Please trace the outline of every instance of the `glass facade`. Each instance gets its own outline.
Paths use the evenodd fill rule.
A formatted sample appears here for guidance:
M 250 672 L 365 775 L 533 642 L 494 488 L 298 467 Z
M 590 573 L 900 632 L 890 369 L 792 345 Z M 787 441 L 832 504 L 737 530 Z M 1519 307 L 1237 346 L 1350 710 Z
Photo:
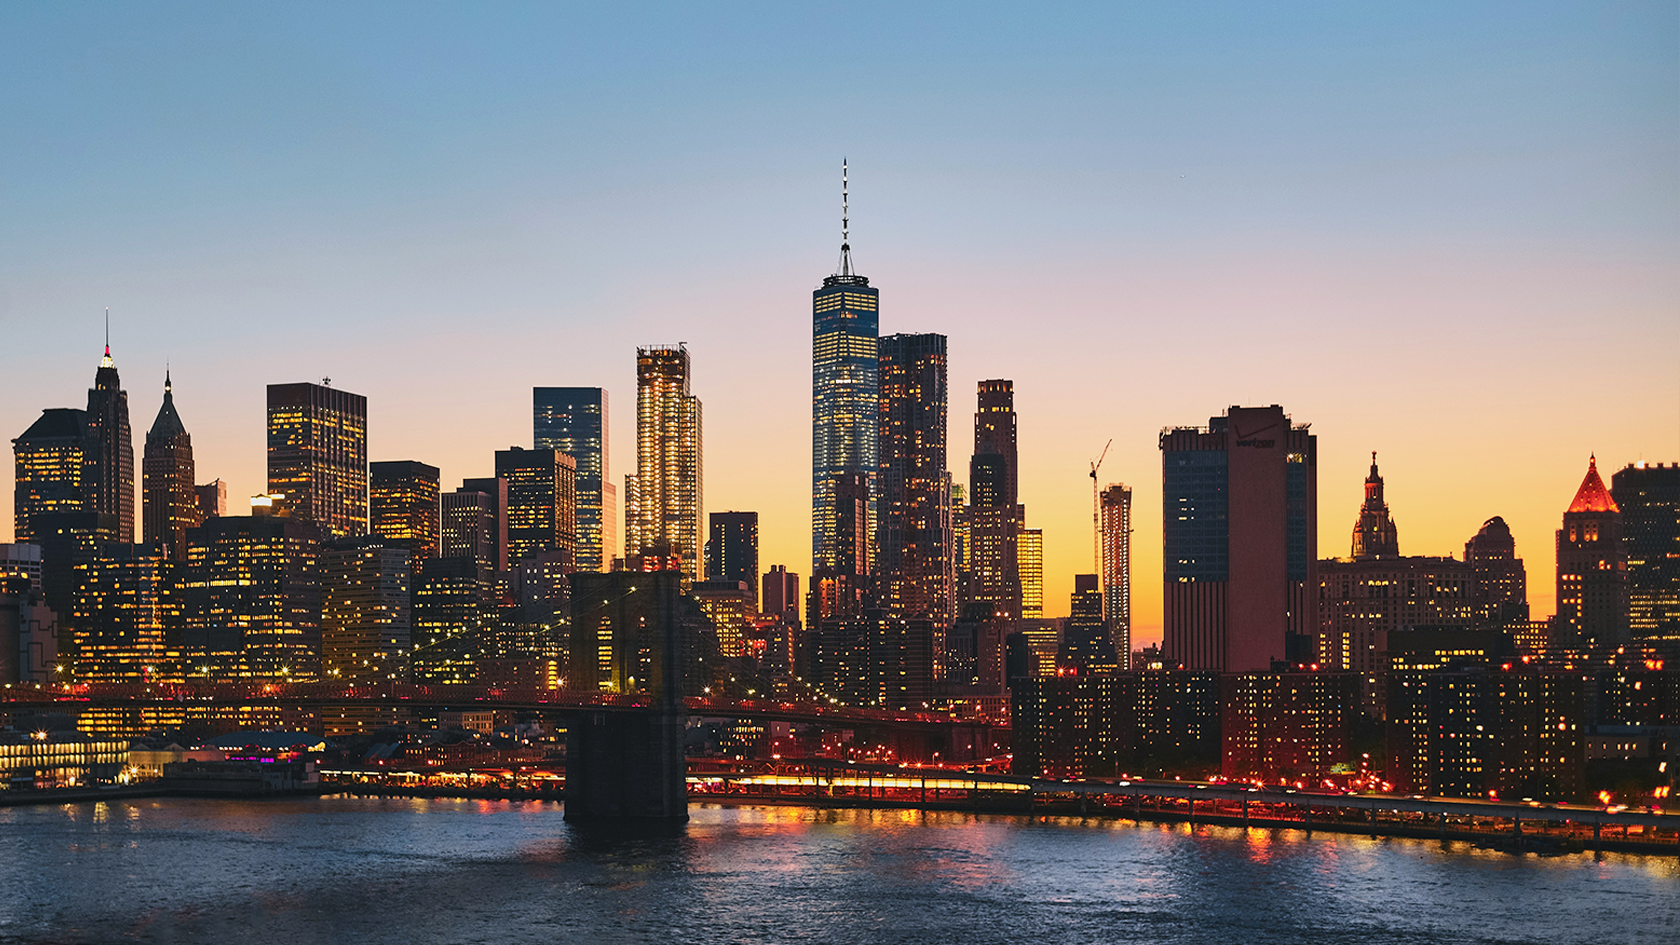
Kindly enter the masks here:
M 314 383 L 268 385 L 267 403 L 268 494 L 284 495 L 297 516 L 315 522 L 328 537 L 352 537 L 368 534 L 367 398 Z
M 876 519 L 876 492 L 879 379 L 878 290 L 869 286 L 867 277 L 846 274 L 827 277 L 813 293 L 813 418 L 812 557 L 816 571 L 862 574 L 871 570 L 873 523 Z M 860 524 L 865 536 L 863 560 L 858 560 L 856 535 L 842 534 L 841 484 L 850 477 L 861 477 L 866 493 L 867 521 Z
M 608 398 L 605 389 L 588 387 L 538 387 L 533 389 L 533 444 L 536 449 L 554 449 L 572 456 L 576 462 L 577 492 L 577 565 L 580 570 L 608 571 L 617 552 L 615 512 L 616 491 L 611 484 L 608 463 Z
M 1168 582 L 1227 581 L 1229 566 L 1228 529 L 1228 465 L 1224 449 L 1167 450 L 1163 454 L 1163 528 L 1165 577 Z

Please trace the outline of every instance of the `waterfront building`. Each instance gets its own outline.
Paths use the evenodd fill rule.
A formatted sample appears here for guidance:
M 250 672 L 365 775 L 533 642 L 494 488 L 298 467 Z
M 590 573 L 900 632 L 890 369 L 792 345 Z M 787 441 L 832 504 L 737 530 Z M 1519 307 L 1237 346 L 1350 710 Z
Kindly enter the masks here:
M 96 376 L 94 387 L 89 389 L 87 401 L 83 483 L 86 490 L 86 509 L 114 517 L 118 527 L 113 540 L 131 544 L 135 539 L 135 480 L 134 459 L 126 391 L 122 390 L 120 380 L 107 342 Z
M 1612 476 L 1611 494 L 1622 515 L 1624 538 L 1628 555 L 1629 630 L 1633 636 L 1680 640 L 1680 463 L 1648 464 L 1642 461 L 1627 466 Z
M 1351 743 L 1353 724 L 1357 717 L 1360 680 L 1356 674 L 1337 672 L 1268 672 L 1225 675 L 1222 679 L 1222 776 L 1239 780 L 1306 779 L 1313 787 L 1337 765 L 1352 761 Z
M 439 468 L 421 462 L 407 460 L 370 463 L 370 484 L 369 497 L 370 533 L 410 552 L 411 578 L 417 578 L 421 561 L 438 555 L 440 536 Z
M 322 613 L 320 624 L 322 677 L 333 682 L 387 681 L 400 677 L 404 658 L 411 645 L 411 551 L 406 543 L 412 539 L 374 537 L 343 539 L 323 545 L 320 555 Z
M 556 550 L 566 556 L 568 565 L 575 569 L 576 555 L 576 464 L 572 457 L 552 449 L 525 450 L 516 446 L 495 453 L 496 478 L 507 482 L 507 563 L 510 568 L 539 553 Z
M 1042 620 L 1044 613 L 1044 550 L 1042 529 L 1031 529 L 1020 527 L 1017 538 L 1017 559 L 1022 588 L 1022 618 L 1032 620 Z
M 146 543 L 160 546 L 171 561 L 184 562 L 186 558 L 186 530 L 200 524 L 202 516 L 199 505 L 191 440 L 174 406 L 171 380 L 166 370 L 163 402 L 153 424 L 147 433 L 142 461 L 143 533 Z
M 975 416 L 974 454 L 971 460 L 969 482 L 971 559 L 973 571 L 973 600 L 990 605 L 999 616 L 1013 621 L 1021 616 L 1021 585 L 1017 547 L 1021 518 L 1018 495 L 1017 419 L 1013 404 L 1013 381 L 996 379 L 978 383 L 978 407 Z
M 1238 672 L 1267 671 L 1275 660 L 1288 660 L 1294 640 L 1310 638 L 1318 626 L 1316 563 L 1316 439 L 1305 424 L 1294 424 L 1279 405 L 1253 408 L 1232 406 L 1224 416 L 1212 417 L 1206 427 L 1173 427 L 1162 431 L 1165 657 L 1188 668 Z
M 200 523 L 204 519 L 227 514 L 227 484 L 219 478 L 209 483 L 195 486 L 195 496 L 198 509 Z
M 820 694 L 846 705 L 906 709 L 924 709 L 933 697 L 934 675 L 937 661 L 935 625 L 929 619 L 905 620 L 876 614 L 864 617 L 826 620 L 812 635 L 813 680 Z
M 1556 533 L 1557 609 L 1552 642 L 1568 647 L 1595 645 L 1613 647 L 1627 642 L 1629 610 L 1628 553 L 1623 537 L 1623 523 L 1619 507 L 1599 476 L 1595 457 L 1589 459 L 1589 468 Z
M 188 555 L 182 579 L 183 629 L 182 645 L 188 675 L 216 679 L 244 677 L 308 680 L 317 677 L 320 660 L 321 592 L 319 530 L 312 521 L 270 513 L 212 518 L 188 531 Z M 253 501 L 254 514 L 270 508 Z
M 870 574 L 872 562 L 873 522 L 876 516 L 877 439 L 879 428 L 879 292 L 864 275 L 854 272 L 850 254 L 846 180 L 843 167 L 842 243 L 838 268 L 813 293 L 812 575 Z M 859 529 L 847 520 L 860 493 L 865 507 L 861 532 L 864 547 L 859 561 Z
M 1498 626 L 1512 626 L 1529 621 L 1529 607 L 1526 594 L 1526 570 L 1521 559 L 1515 555 L 1513 537 L 1508 526 L 1501 517 L 1495 516 L 1486 521 L 1476 535 L 1465 543 L 1465 561 L 1474 575 L 1473 613 L 1477 623 Z
M 1061 649 L 1057 660 L 1058 666 L 1080 675 L 1099 674 L 1112 674 L 1120 669 L 1120 659 L 1102 615 L 1103 603 L 1098 574 L 1074 575 L 1074 590 L 1071 596 L 1071 614 L 1064 626 Z
M 323 537 L 355 537 L 369 533 L 367 434 L 367 398 L 359 394 L 312 383 L 270 384 L 267 388 L 267 494 L 284 496 L 297 517 L 317 524 Z
M 682 572 L 690 583 L 704 574 L 700 516 L 703 505 L 703 438 L 701 401 L 691 393 L 691 360 L 685 345 L 637 348 L 637 473 L 626 478 L 625 556 L 654 555 L 680 557 Z
M 533 387 L 533 444 L 535 449 L 553 449 L 571 456 L 576 461 L 577 485 L 577 566 L 579 570 L 608 571 L 620 553 L 617 540 L 618 492 L 609 472 L 608 397 L 605 389 L 590 387 Z
M 950 479 L 947 463 L 947 338 L 939 334 L 895 334 L 879 340 L 876 506 L 877 599 L 886 616 L 903 619 L 929 619 L 946 626 L 955 615 L 955 592 L 952 550 Z
M 707 581 L 743 582 L 748 589 L 751 612 L 758 613 L 757 587 L 759 551 L 758 512 L 725 511 L 709 513 L 709 536 L 705 549 L 705 572 Z
M 75 564 L 76 590 L 71 614 L 73 674 L 78 681 L 100 683 L 156 683 L 181 679 L 181 652 L 179 636 L 182 610 L 177 585 L 176 564 L 161 545 L 103 543 L 95 554 Z
M 1429 671 L 1388 674 L 1387 767 L 1384 772 L 1395 793 L 1506 799 L 1529 797 L 1539 800 L 1579 800 L 1583 784 L 1586 693 L 1590 679 L 1581 672 L 1553 672 L 1479 665 L 1463 665 Z
M 1123 670 L 1131 668 L 1131 579 L 1130 542 L 1132 531 L 1132 489 L 1124 484 L 1110 484 L 1100 492 L 1099 507 L 1100 511 L 1101 585 L 1103 597 L 1103 612 Z
M 13 788 L 41 789 L 114 784 L 129 761 L 129 741 L 125 739 L 90 735 L 74 731 L 49 731 L 39 732 L 0 732 L 0 782 Z
M 86 464 L 86 411 L 72 408 L 49 408 L 14 441 L 15 477 L 13 510 L 15 539 L 20 542 L 38 542 L 43 533 L 36 517 L 51 514 L 87 511 Z
M 1208 776 L 1220 766 L 1221 749 L 1220 677 L 1218 673 L 1146 670 L 1094 676 L 1068 675 L 1024 679 L 1012 691 L 1011 719 L 1014 732 L 1014 774 L 1063 779 L 1105 776 Z

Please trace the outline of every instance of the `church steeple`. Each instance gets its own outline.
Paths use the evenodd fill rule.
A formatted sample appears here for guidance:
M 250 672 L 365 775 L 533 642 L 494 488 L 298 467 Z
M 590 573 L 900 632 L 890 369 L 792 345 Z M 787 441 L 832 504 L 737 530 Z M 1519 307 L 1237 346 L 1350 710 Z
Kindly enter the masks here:
M 1371 466 L 1365 484 L 1365 497 L 1353 533 L 1352 554 L 1355 559 L 1386 558 L 1399 558 L 1397 531 L 1384 498 L 1384 484 L 1373 450 Z

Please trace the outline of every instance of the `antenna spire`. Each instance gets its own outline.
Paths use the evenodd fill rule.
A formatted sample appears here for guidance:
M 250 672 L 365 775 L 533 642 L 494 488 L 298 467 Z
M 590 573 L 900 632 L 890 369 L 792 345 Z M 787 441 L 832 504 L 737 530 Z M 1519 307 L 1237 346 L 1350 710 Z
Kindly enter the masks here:
M 842 238 L 841 257 L 839 275 L 848 276 L 852 275 L 849 244 L 849 182 L 848 161 L 843 156 L 842 171 Z
M 107 368 L 114 367 L 114 362 L 111 356 L 109 340 L 109 307 L 105 307 L 105 345 L 104 354 L 100 363 L 100 368 Z

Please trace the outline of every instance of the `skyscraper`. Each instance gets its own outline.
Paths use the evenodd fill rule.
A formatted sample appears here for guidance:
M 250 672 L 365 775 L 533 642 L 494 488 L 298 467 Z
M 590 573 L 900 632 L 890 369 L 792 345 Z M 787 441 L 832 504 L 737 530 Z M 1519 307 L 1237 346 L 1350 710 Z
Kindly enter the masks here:
M 844 163 L 842 241 L 838 270 L 813 291 L 813 440 L 812 535 L 813 583 L 819 575 L 869 574 L 874 556 L 867 545 L 874 541 L 879 389 L 878 290 L 870 287 L 868 278 L 853 272 L 849 243 L 849 212 Z M 861 491 L 865 512 L 862 533 L 866 545 L 861 562 L 856 560 L 855 533 L 844 528 L 852 510 L 848 507 Z
M 296 517 L 317 523 L 325 537 L 361 536 L 368 533 L 367 401 L 364 396 L 312 383 L 267 385 L 267 434 L 268 494 L 284 494 Z
M 709 513 L 709 536 L 705 550 L 706 579 L 712 582 L 717 580 L 743 582 L 748 590 L 752 613 L 756 613 L 758 598 L 758 583 L 759 537 L 757 512 L 726 511 Z
M 1352 557 L 1357 560 L 1399 557 L 1397 531 L 1384 498 L 1384 481 L 1378 470 L 1376 454 L 1373 450 L 1370 470 L 1365 482 L 1365 497 L 1353 530 Z
M 785 565 L 774 565 L 762 576 L 762 593 L 760 597 L 760 609 L 765 615 L 785 616 L 796 622 L 799 618 L 799 577 L 797 573 L 789 572 Z
M 947 464 L 947 338 L 939 334 L 896 334 L 880 339 L 877 501 L 878 598 L 887 617 L 898 619 L 930 619 L 943 628 L 954 618 L 955 596 L 950 477 Z
M 1596 471 L 1596 457 L 1591 457 L 1587 474 L 1563 517 L 1562 527 L 1556 532 L 1557 611 L 1552 640 L 1566 646 L 1599 645 L 1615 646 L 1627 641 L 1629 616 L 1628 553 L 1623 537 L 1623 522 L 1619 507 Z
M 66 648 L 75 654 L 75 677 L 82 682 L 155 682 L 181 678 L 179 636 L 181 609 L 173 563 L 156 544 L 104 543 L 95 554 L 75 563 L 76 585 L 72 614 L 74 645 Z
M 1680 464 L 1647 464 L 1639 461 L 1613 474 L 1611 492 L 1622 514 L 1624 535 L 1629 557 L 1629 624 L 1632 635 L 1680 639 Z
M 322 548 L 320 559 L 322 613 L 320 626 L 322 677 L 333 682 L 392 679 L 401 668 L 401 660 L 411 643 L 411 558 L 407 540 L 372 536 L 335 541 Z
M 1044 600 L 1044 549 L 1042 529 L 1030 529 L 1022 527 L 1019 531 L 1017 539 L 1018 572 L 1020 576 L 1022 589 L 1022 619 L 1037 620 L 1043 618 Z
M 86 437 L 84 486 L 87 490 L 87 510 L 114 516 L 117 523 L 116 541 L 132 544 L 135 536 L 135 491 L 134 460 L 126 391 L 122 390 L 108 342 L 97 372 L 95 386 L 89 389 L 86 414 Z
M 490 565 L 491 571 L 508 571 L 511 566 L 508 556 L 508 485 L 507 480 L 493 477 L 469 478 L 463 480 L 462 492 L 478 492 L 490 498 L 495 512 L 493 555 Z
M 1316 439 L 1305 424 L 1294 425 L 1279 405 L 1253 408 L 1231 407 L 1225 416 L 1212 417 L 1206 427 L 1170 427 L 1159 436 L 1163 460 L 1164 653 L 1187 669 L 1246 672 L 1270 670 L 1272 661 L 1288 659 L 1291 634 L 1303 641 L 1316 631 Z
M 703 507 L 702 416 L 701 401 L 691 393 L 691 361 L 685 345 L 637 348 L 637 473 L 626 480 L 625 555 L 679 556 L 688 581 L 696 580 L 704 573 L 700 515 Z
M 212 517 L 188 532 L 188 557 L 182 580 L 184 654 L 188 662 L 188 674 L 217 678 L 240 677 L 313 679 L 320 666 L 321 585 L 317 526 L 304 520 L 273 515 Z
M 86 413 L 75 408 L 49 408 L 21 435 L 13 440 L 15 460 L 14 529 L 17 542 L 39 542 L 44 534 L 40 517 L 57 513 L 75 513 L 87 510 L 85 481 Z
M 996 614 L 1013 620 L 1021 616 L 1021 583 L 1019 574 L 1017 545 L 1020 517 L 1018 498 L 1016 415 L 1013 406 L 1013 381 L 999 379 L 979 381 L 974 444 L 969 480 L 971 553 L 975 601 L 990 604 Z
M 464 487 L 440 497 L 441 521 L 439 557 L 471 559 L 487 572 L 500 570 L 500 551 L 506 531 L 500 528 L 498 495 Z M 491 478 L 488 482 L 500 485 L 500 492 L 505 496 L 506 481 Z
M 1064 631 L 1062 646 L 1058 659 L 1060 665 L 1075 669 L 1080 675 L 1112 673 L 1120 667 L 1119 655 L 1113 644 L 1102 614 L 1103 602 L 1098 577 L 1094 574 L 1074 575 L 1075 586 L 1070 603 L 1070 615 Z
M 163 403 L 146 437 L 142 463 L 143 487 L 143 532 L 146 543 L 160 546 L 171 562 L 186 561 L 186 530 L 199 524 L 201 516 L 196 494 L 194 461 L 191 440 L 174 406 L 171 381 L 166 371 Z
M 1526 570 L 1521 559 L 1514 554 L 1514 539 L 1508 526 L 1501 517 L 1495 516 L 1486 521 L 1476 535 L 1466 542 L 1464 560 L 1474 575 L 1474 617 L 1479 624 L 1501 626 L 1529 619 L 1529 608 L 1526 595 Z
M 438 554 L 440 527 L 439 468 L 421 462 L 407 460 L 370 463 L 370 488 L 369 493 L 370 533 L 408 550 L 412 582 L 418 579 L 422 561 Z
M 507 482 L 507 563 L 510 568 L 543 552 L 560 552 L 564 557 L 563 565 L 568 571 L 576 566 L 576 463 L 569 455 L 550 449 L 530 450 L 515 447 L 495 454 L 496 477 Z
M 218 478 L 209 483 L 195 486 L 195 494 L 200 520 L 227 514 L 227 487 L 225 481 Z
M 608 398 L 605 389 L 588 387 L 538 387 L 533 389 L 533 436 L 535 449 L 554 449 L 573 457 L 577 466 L 578 569 L 590 571 L 609 571 L 618 552 L 617 534 L 618 494 L 609 472 L 608 427 Z
M 1100 494 L 1101 583 L 1103 598 L 1103 613 L 1116 648 L 1121 669 L 1130 669 L 1131 649 L 1130 539 L 1132 531 L 1132 489 L 1124 484 L 1109 484 Z

